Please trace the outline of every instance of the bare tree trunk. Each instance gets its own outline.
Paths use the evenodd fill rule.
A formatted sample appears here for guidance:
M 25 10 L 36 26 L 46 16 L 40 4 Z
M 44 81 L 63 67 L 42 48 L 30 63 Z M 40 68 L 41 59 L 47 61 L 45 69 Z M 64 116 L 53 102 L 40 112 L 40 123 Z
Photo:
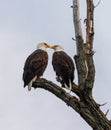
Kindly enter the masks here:
M 101 111 L 100 106 L 102 105 L 95 103 L 97 102 L 93 99 L 92 92 L 93 87 L 95 78 L 95 68 L 93 58 L 94 53 L 93 50 L 94 29 L 94 9 L 93 0 L 86 0 L 87 8 L 86 28 L 86 40 L 85 44 L 82 35 L 82 30 L 80 21 L 79 10 L 79 0 L 73 0 L 73 7 L 72 5 L 73 11 L 73 17 L 75 32 L 77 52 L 77 55 L 75 56 L 74 57 L 76 65 L 78 76 L 78 85 L 77 85 L 74 83 L 73 82 L 72 92 L 76 94 L 78 97 L 73 96 L 69 93 L 67 93 L 64 89 L 59 86 L 58 86 L 52 82 L 45 79 L 40 79 L 33 83 L 33 87 L 36 88 L 42 88 L 49 91 L 62 100 L 69 106 L 73 109 L 90 125 L 93 130 L 111 130 L 111 124 L 110 120 L 108 120 L 105 114 Z

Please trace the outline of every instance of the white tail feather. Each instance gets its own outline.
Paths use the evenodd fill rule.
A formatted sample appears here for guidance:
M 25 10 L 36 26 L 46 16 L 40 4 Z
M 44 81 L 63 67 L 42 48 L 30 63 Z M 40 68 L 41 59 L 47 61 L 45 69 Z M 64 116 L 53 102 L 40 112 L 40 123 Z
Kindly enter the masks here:
M 69 85 L 68 87 L 65 83 L 64 85 L 66 89 L 70 90 L 71 93 L 72 88 L 72 84 L 70 79 L 69 81 Z
M 69 82 L 69 89 L 71 93 L 72 88 L 72 84 L 70 79 Z
M 31 91 L 32 86 L 33 82 L 37 79 L 37 76 L 36 76 L 29 82 L 28 87 L 28 91 Z

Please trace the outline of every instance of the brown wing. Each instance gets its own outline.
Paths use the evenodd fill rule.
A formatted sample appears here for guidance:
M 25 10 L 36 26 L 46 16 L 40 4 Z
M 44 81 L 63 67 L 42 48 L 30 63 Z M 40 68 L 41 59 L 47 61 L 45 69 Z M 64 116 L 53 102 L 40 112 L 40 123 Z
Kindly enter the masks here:
M 58 76 L 62 76 L 61 77 L 63 80 L 67 85 L 68 87 L 69 85 L 69 80 L 70 78 L 71 82 L 73 82 L 74 76 L 74 71 L 75 67 L 74 69 L 74 64 L 72 60 L 66 53 L 62 51 L 57 51 L 59 52 L 54 52 L 53 57 L 52 64 L 55 71 Z
M 24 67 L 23 77 L 24 85 L 25 87 L 33 78 L 34 77 L 37 75 L 38 78 L 43 75 L 44 72 L 46 68 L 48 61 L 48 56 L 47 52 L 46 52 L 42 50 L 37 50 L 33 52 L 26 60 Z

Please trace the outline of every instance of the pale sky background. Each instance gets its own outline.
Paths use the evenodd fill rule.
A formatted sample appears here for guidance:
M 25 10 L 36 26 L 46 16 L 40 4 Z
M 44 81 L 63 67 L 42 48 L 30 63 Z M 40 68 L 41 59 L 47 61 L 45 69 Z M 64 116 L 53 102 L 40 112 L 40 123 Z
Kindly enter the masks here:
M 23 85 L 22 76 L 24 63 L 28 55 L 33 52 L 36 48 L 38 42 L 46 41 L 52 44 L 59 43 L 64 46 L 65 51 L 72 57 L 76 54 L 75 49 L 75 44 L 73 40 L 72 42 L 72 37 L 74 37 L 74 30 L 72 18 L 72 10 L 70 7 L 72 4 L 72 0 L 0 0 L 0 85 L 0 129 L 3 130 L 91 130 L 90 126 L 71 108 L 69 107 L 63 102 L 52 94 L 47 91 L 40 89 L 33 90 L 29 93 L 26 87 L 24 90 Z M 102 0 L 99 6 L 95 10 L 95 32 L 94 49 L 96 52 L 94 56 L 95 63 L 96 69 L 96 76 L 95 83 L 93 91 L 93 95 L 96 101 L 101 104 L 107 102 L 107 104 L 101 108 L 105 112 L 109 109 L 110 111 L 107 116 L 111 120 L 111 94 L 110 96 L 111 87 L 110 89 L 111 83 L 110 77 L 111 71 L 111 50 L 110 52 L 111 46 L 110 42 L 111 40 L 111 19 L 110 15 L 111 9 L 111 1 Z M 53 71 L 51 64 L 51 59 L 52 51 L 49 50 L 49 64 L 45 73 L 44 77 L 53 81 L 56 83 L 55 78 L 55 74 Z M 86 0 L 81 0 L 81 12 L 82 10 L 81 19 L 82 25 L 85 26 L 83 22 L 85 18 L 85 8 L 84 4 Z M 95 4 L 97 4 L 98 0 L 95 0 Z

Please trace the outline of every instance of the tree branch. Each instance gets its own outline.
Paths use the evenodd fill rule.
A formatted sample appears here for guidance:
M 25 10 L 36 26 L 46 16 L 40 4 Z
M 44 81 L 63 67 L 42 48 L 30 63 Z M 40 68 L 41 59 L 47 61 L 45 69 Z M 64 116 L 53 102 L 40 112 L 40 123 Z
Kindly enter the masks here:
M 86 49 L 85 47 L 86 53 L 90 53 L 88 52 L 92 51 L 93 47 L 94 31 L 94 9 L 93 0 L 87 0 L 87 12 L 86 25 Z
M 79 0 L 73 0 L 73 19 L 75 31 L 76 41 L 77 52 L 77 56 L 74 57 L 77 69 L 78 77 L 78 83 L 81 88 L 85 87 L 84 86 L 85 81 L 86 77 L 87 71 L 85 60 L 84 44 L 82 35 L 82 31 L 80 19 L 80 13 Z
M 33 87 L 36 89 L 37 88 L 41 88 L 47 90 L 55 95 L 62 100 L 69 106 L 78 113 L 80 114 L 83 119 L 85 119 L 86 122 L 95 130 L 111 130 L 111 124 L 108 120 L 103 112 L 99 109 L 98 104 L 97 105 L 95 101 L 94 101 L 92 97 L 90 98 L 88 98 L 84 100 L 80 100 L 74 96 L 73 96 L 69 93 L 68 93 L 62 88 L 58 86 L 52 82 L 45 79 L 37 79 L 39 80 L 35 80 L 37 81 L 33 83 Z M 73 86 L 74 92 L 77 85 L 75 88 L 75 83 Z M 78 92 L 81 93 L 81 92 L 82 91 Z
M 95 68 L 93 58 L 94 53 L 92 52 L 91 54 L 91 52 L 88 54 L 86 54 L 87 63 L 88 69 L 88 73 L 85 84 L 85 89 L 88 89 L 88 87 L 91 92 L 93 87 L 94 86 L 95 76 Z
M 82 31 L 81 24 L 80 15 L 79 2 L 78 0 L 73 0 L 73 7 L 72 5 L 73 9 L 73 19 L 75 31 L 76 39 L 79 35 L 82 39 Z M 79 53 L 78 51 L 77 55 Z M 78 50 L 78 49 L 77 48 L 77 50 Z
M 85 89 L 87 89 L 90 91 L 87 93 L 91 94 L 92 93 L 93 83 L 94 85 L 95 73 L 95 68 L 93 58 L 93 54 L 94 54 L 93 50 L 93 46 L 94 32 L 94 9 L 93 0 L 87 0 L 87 11 L 86 26 L 86 42 L 85 49 L 86 59 L 87 73 L 87 77 L 85 83 Z
M 41 88 L 47 90 L 55 95 L 65 102 L 68 106 L 72 107 L 76 112 L 79 112 L 79 108 L 80 104 L 79 100 L 74 96 L 73 96 L 68 93 L 62 88 L 58 86 L 52 82 L 42 78 L 43 79 L 35 80 L 37 81 L 33 83 L 33 87 L 36 89 L 37 88 Z M 77 91 L 75 90 L 76 88 L 76 86 L 75 88 L 73 84 L 73 91 Z

